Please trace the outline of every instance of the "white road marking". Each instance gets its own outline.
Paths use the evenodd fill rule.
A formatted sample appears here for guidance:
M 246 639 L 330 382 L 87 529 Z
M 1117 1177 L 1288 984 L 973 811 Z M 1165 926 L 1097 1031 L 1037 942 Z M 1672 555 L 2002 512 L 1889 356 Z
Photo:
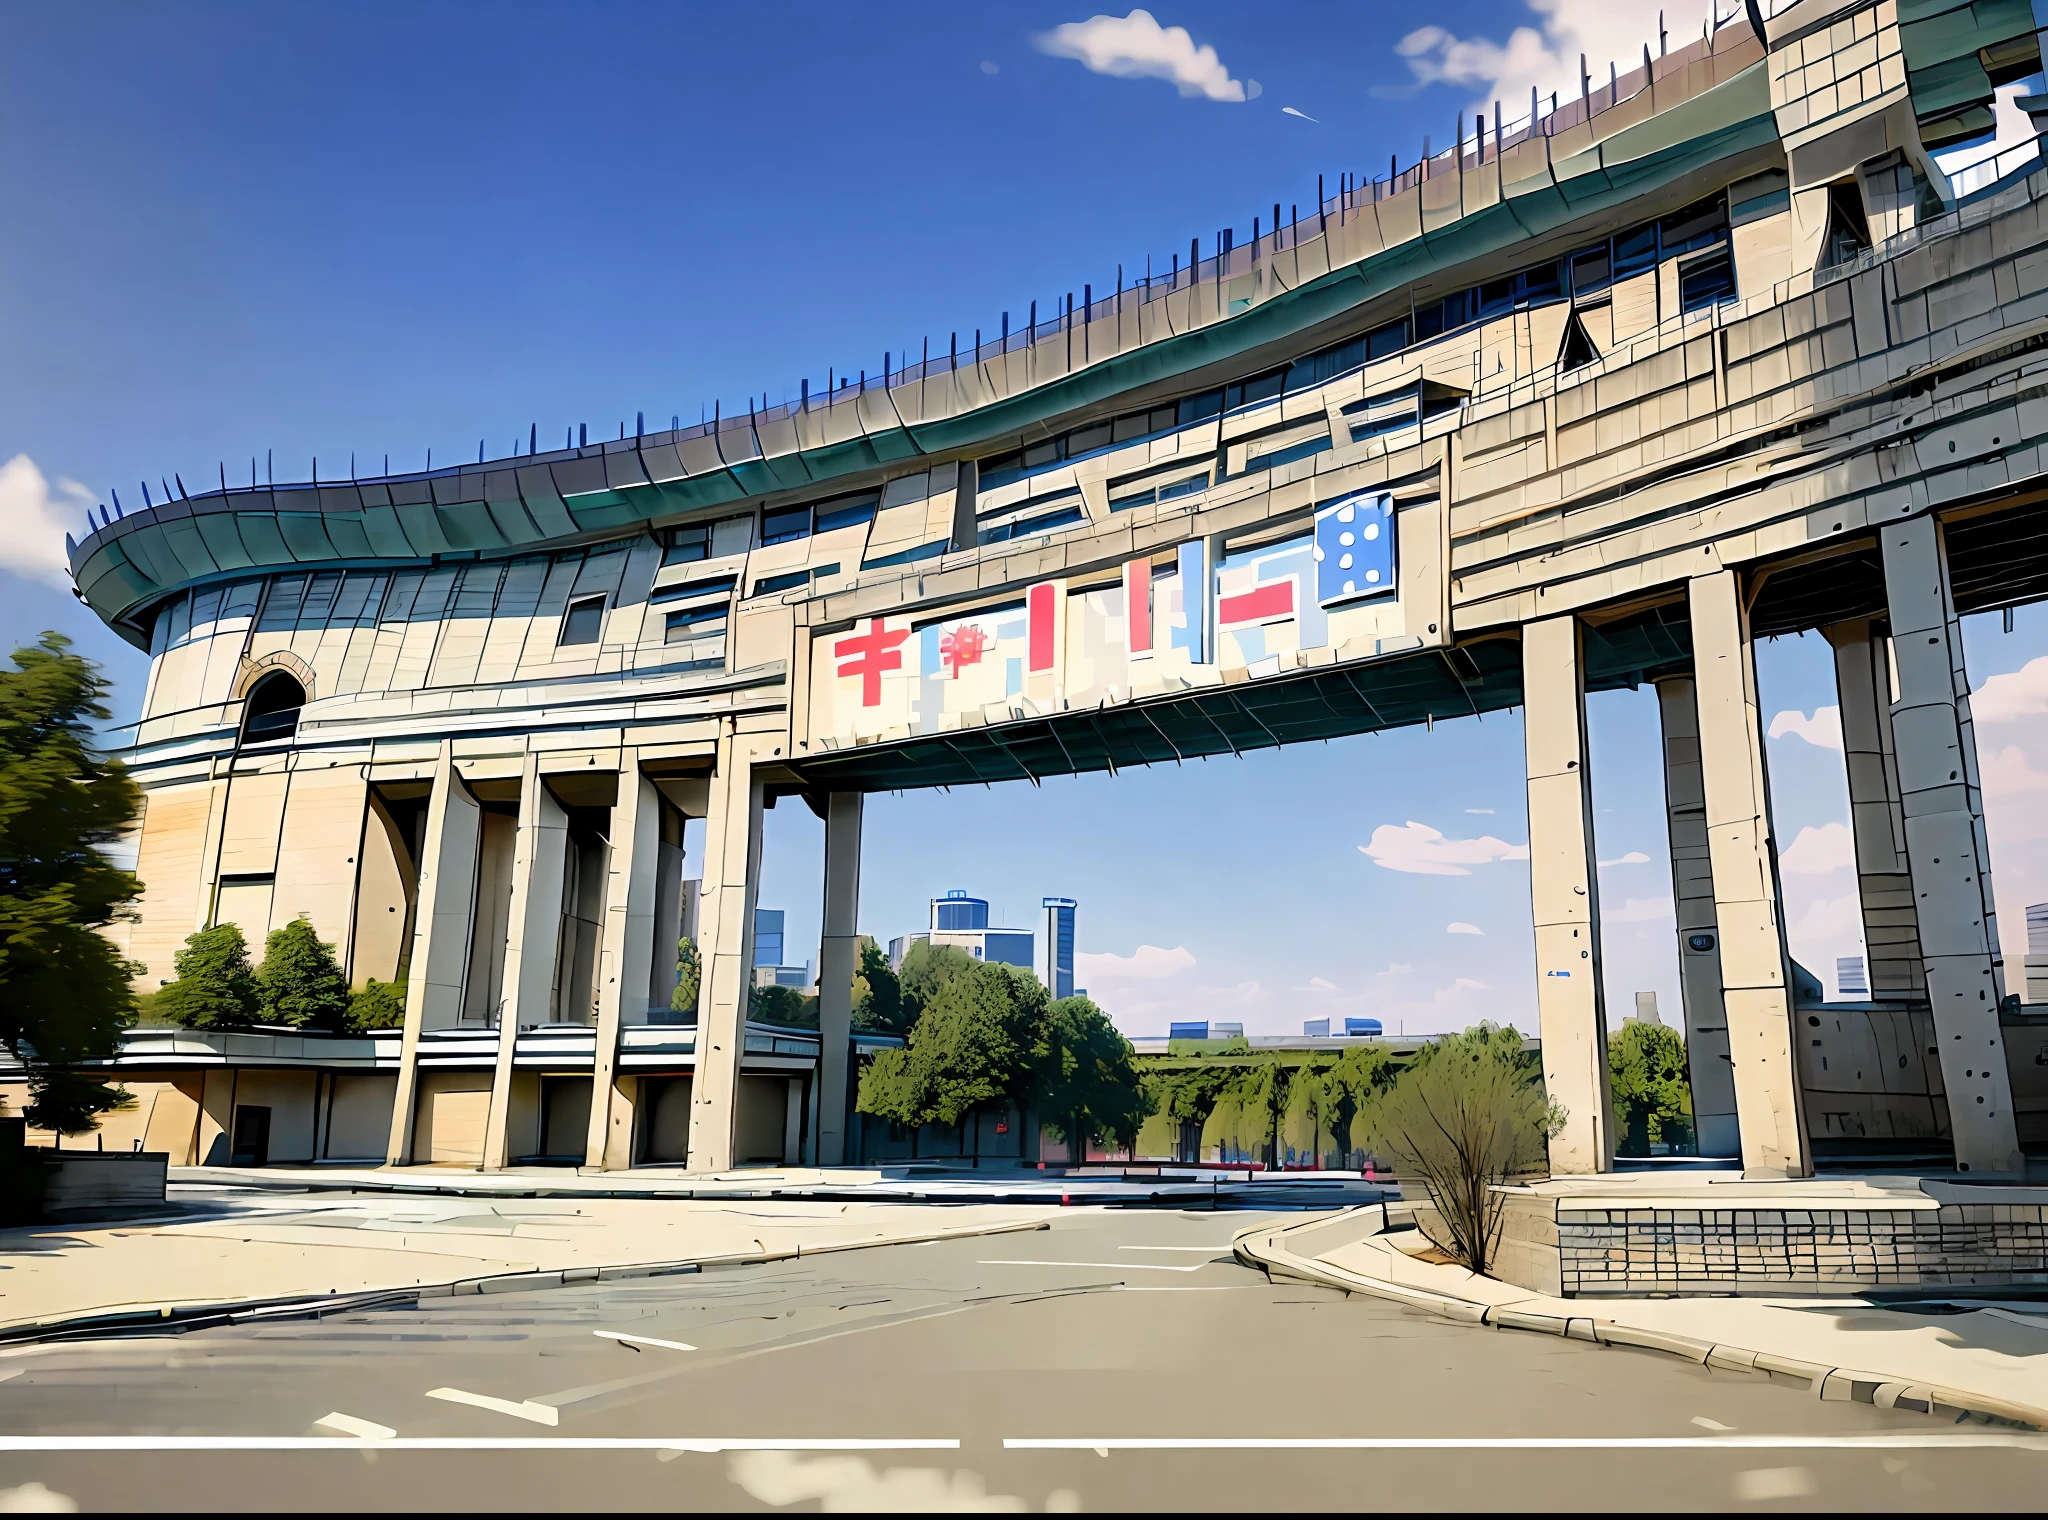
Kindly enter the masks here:
M 1116 1263 L 1100 1262 L 993 1259 L 979 1261 L 980 1265 L 1012 1265 L 1042 1267 L 1067 1267 L 1117 1271 L 1144 1270 L 1186 1273 L 1195 1272 L 1210 1264 L 1206 1262 L 1183 1266 L 1120 1262 Z
M 959 1440 L 870 1440 L 856 1436 L 397 1436 L 348 1442 L 348 1450 L 651 1450 L 661 1452 L 888 1452 L 892 1450 L 959 1450 Z M 163 1452 L 167 1450 L 335 1450 L 344 1444 L 332 1436 L 0 1436 L 0 1452 Z
M 330 1429 L 349 1436 L 367 1439 L 391 1439 L 398 1433 L 392 1428 L 337 1411 L 330 1413 L 314 1422 L 317 1427 Z
M 594 1330 L 593 1335 L 597 1337 L 630 1344 L 650 1346 L 681 1351 L 695 1351 L 695 1346 L 677 1341 L 641 1336 L 606 1330 Z
M 1032 1450 L 1314 1450 L 1753 1450 L 1997 1448 L 2048 1451 L 2048 1435 L 1989 1432 L 1962 1434 L 1890 1435 L 1752 1435 L 1648 1437 L 1169 1437 L 1107 1438 L 1096 1437 L 1004 1438 L 1005 1449 Z M 9 1449 L 0 1437 L 0 1450 Z
M 1710 1431 L 1726 1433 L 1732 1432 L 1737 1428 L 1703 1416 L 1696 1416 L 1692 1418 L 1691 1423 Z
M 527 1401 L 516 1402 L 448 1387 L 427 1391 L 426 1397 L 501 1413 L 543 1425 L 554 1426 L 559 1423 L 559 1411 L 553 1406 Z

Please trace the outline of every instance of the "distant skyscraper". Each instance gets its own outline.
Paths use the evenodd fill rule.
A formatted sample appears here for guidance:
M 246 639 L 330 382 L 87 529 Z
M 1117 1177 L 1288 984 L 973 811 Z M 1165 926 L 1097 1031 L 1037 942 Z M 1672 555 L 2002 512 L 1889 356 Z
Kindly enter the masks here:
M 780 967 L 783 963 L 785 918 L 784 910 L 756 908 L 754 924 L 754 966 Z
M 1047 897 L 1042 900 L 1043 917 L 1036 969 L 1042 983 L 1054 999 L 1074 996 L 1074 953 L 1076 900 L 1062 897 Z
M 1859 955 L 1838 957 L 1836 975 L 1838 996 L 1845 1001 L 1868 1001 L 1870 994 L 1865 958 Z
M 1312 1020 L 1304 1020 L 1304 1037 L 1319 1038 L 1329 1037 L 1331 1030 L 1331 1021 L 1327 1018 Z
M 965 950 L 973 959 L 1012 965 L 1028 970 L 1034 968 L 1034 938 L 1031 931 L 990 927 L 988 902 L 955 888 L 942 897 L 930 899 L 930 928 L 928 936 L 912 936 L 891 944 L 893 957 L 896 943 L 902 943 L 905 955 L 916 937 L 927 937 L 935 947 L 950 945 Z

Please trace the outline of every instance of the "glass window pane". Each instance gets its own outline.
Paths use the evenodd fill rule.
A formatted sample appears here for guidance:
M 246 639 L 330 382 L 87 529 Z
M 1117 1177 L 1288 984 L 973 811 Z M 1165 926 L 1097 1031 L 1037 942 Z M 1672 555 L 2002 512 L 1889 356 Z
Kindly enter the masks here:
M 604 595 L 573 600 L 565 611 L 558 639 L 558 646 L 564 647 L 599 643 L 606 600 Z

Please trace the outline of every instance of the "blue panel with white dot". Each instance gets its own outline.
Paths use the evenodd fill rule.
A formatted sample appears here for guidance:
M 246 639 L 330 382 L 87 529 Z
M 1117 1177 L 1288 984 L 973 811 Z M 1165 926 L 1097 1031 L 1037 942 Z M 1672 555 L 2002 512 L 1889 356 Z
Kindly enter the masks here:
M 1316 510 L 1315 551 L 1318 602 L 1326 606 L 1342 600 L 1383 594 L 1395 590 L 1394 518 L 1391 498 L 1383 492 L 1364 491 L 1334 501 Z

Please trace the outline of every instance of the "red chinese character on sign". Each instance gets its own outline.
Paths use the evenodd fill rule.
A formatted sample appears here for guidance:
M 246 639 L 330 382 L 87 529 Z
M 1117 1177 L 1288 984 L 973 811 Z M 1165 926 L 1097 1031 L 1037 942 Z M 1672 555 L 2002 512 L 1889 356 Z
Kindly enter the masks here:
M 953 678 L 958 680 L 962 666 L 979 664 L 989 644 L 988 636 L 980 626 L 969 624 L 949 633 L 940 642 L 941 659 L 950 666 Z
M 864 707 L 879 705 L 882 674 L 902 668 L 903 658 L 899 646 L 909 638 L 909 630 L 887 631 L 881 618 L 872 618 L 868 633 L 836 641 L 833 652 L 835 656 L 849 662 L 839 666 L 838 673 L 841 678 L 857 676 L 862 680 L 862 703 Z

